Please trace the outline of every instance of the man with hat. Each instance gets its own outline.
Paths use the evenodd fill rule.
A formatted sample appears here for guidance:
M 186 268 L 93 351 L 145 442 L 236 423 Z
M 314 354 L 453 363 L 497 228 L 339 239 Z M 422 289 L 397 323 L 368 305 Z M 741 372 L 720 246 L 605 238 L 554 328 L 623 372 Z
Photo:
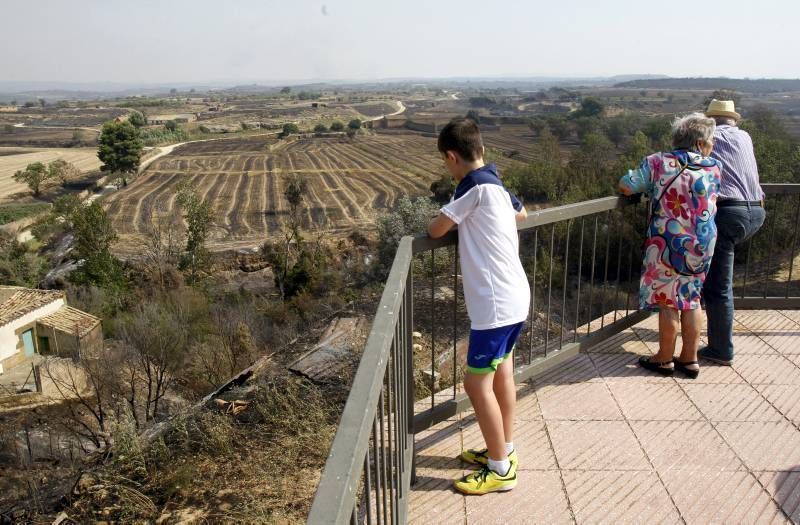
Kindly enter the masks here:
M 718 232 L 713 258 L 703 288 L 707 314 L 708 345 L 699 350 L 699 356 L 713 362 L 731 366 L 734 358 L 733 337 L 734 304 L 732 283 L 733 279 L 734 246 L 746 240 L 759 230 L 765 219 L 765 211 L 763 205 L 764 194 L 759 182 L 759 176 L 751 137 L 747 132 L 738 128 L 736 123 L 742 118 L 735 110 L 734 101 L 713 99 L 709 104 L 706 115 L 715 119 L 717 125 L 714 135 L 714 144 L 711 157 L 722 161 L 722 173 L 715 220 Z

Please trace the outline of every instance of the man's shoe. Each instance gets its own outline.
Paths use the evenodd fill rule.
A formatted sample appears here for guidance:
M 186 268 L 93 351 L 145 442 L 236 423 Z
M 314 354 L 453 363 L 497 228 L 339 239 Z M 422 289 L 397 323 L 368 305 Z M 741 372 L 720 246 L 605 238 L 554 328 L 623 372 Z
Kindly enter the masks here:
M 734 361 L 731 359 L 720 358 L 720 357 L 714 355 L 712 350 L 708 346 L 701 348 L 698 352 L 698 356 L 701 358 L 714 363 L 725 366 L 732 366 Z
M 460 458 L 467 463 L 479 465 L 488 465 L 488 448 L 481 449 L 467 449 L 462 451 Z M 512 466 L 516 467 L 518 460 L 516 451 L 514 449 L 508 456 L 509 461 L 511 462 Z
M 516 466 L 512 464 L 508 472 L 503 476 L 485 466 L 480 469 L 454 481 L 454 488 L 461 493 L 472 495 L 481 495 L 493 492 L 509 491 L 515 487 L 517 483 Z

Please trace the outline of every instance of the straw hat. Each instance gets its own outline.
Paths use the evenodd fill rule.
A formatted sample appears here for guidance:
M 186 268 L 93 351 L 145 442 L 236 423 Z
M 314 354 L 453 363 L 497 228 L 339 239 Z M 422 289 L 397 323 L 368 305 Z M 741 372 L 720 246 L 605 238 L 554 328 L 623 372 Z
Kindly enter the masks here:
M 730 100 L 721 100 L 713 99 L 709 104 L 708 108 L 705 114 L 709 117 L 717 116 L 722 117 L 728 117 L 736 119 L 737 121 L 741 119 L 741 115 L 735 111 L 734 101 Z

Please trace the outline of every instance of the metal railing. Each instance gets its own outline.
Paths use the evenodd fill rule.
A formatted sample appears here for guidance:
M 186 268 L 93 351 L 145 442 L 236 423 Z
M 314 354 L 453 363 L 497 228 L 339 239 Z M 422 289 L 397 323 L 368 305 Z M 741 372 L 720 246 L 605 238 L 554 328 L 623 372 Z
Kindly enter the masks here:
M 799 251 L 800 223 L 800 184 L 762 184 L 766 196 L 765 203 L 766 219 L 760 231 L 744 244 L 738 247 L 734 267 L 734 294 L 736 307 L 744 309 L 800 309 L 800 261 L 796 260 Z
M 409 494 L 415 474 L 414 434 L 469 407 L 469 399 L 458 387 L 463 376 L 464 356 L 458 356 L 470 327 L 460 287 L 456 231 L 436 240 L 424 236 L 403 238 L 398 248 L 308 519 L 308 523 L 405 523 Z M 585 349 L 645 319 L 650 313 L 637 310 L 642 237 L 646 224 L 646 208 L 634 199 L 610 197 L 532 212 L 520 226 L 520 254 L 531 286 L 530 316 L 514 354 L 515 379 L 520 382 L 552 369 Z M 765 184 L 768 218 L 760 232 L 737 251 L 735 270 L 736 304 L 738 308 L 800 308 L 800 267 L 794 269 L 800 230 L 800 185 Z M 757 297 L 747 292 L 758 289 Z

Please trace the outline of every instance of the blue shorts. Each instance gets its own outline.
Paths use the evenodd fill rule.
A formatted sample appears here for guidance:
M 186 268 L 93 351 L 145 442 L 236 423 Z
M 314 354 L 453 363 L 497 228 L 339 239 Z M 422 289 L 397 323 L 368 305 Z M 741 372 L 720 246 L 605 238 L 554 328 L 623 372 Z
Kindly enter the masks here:
M 498 366 L 511 355 L 518 337 L 524 325 L 524 321 L 516 324 L 484 330 L 470 330 L 469 345 L 467 356 L 467 368 L 469 372 L 477 374 L 484 374 L 496 372 Z

